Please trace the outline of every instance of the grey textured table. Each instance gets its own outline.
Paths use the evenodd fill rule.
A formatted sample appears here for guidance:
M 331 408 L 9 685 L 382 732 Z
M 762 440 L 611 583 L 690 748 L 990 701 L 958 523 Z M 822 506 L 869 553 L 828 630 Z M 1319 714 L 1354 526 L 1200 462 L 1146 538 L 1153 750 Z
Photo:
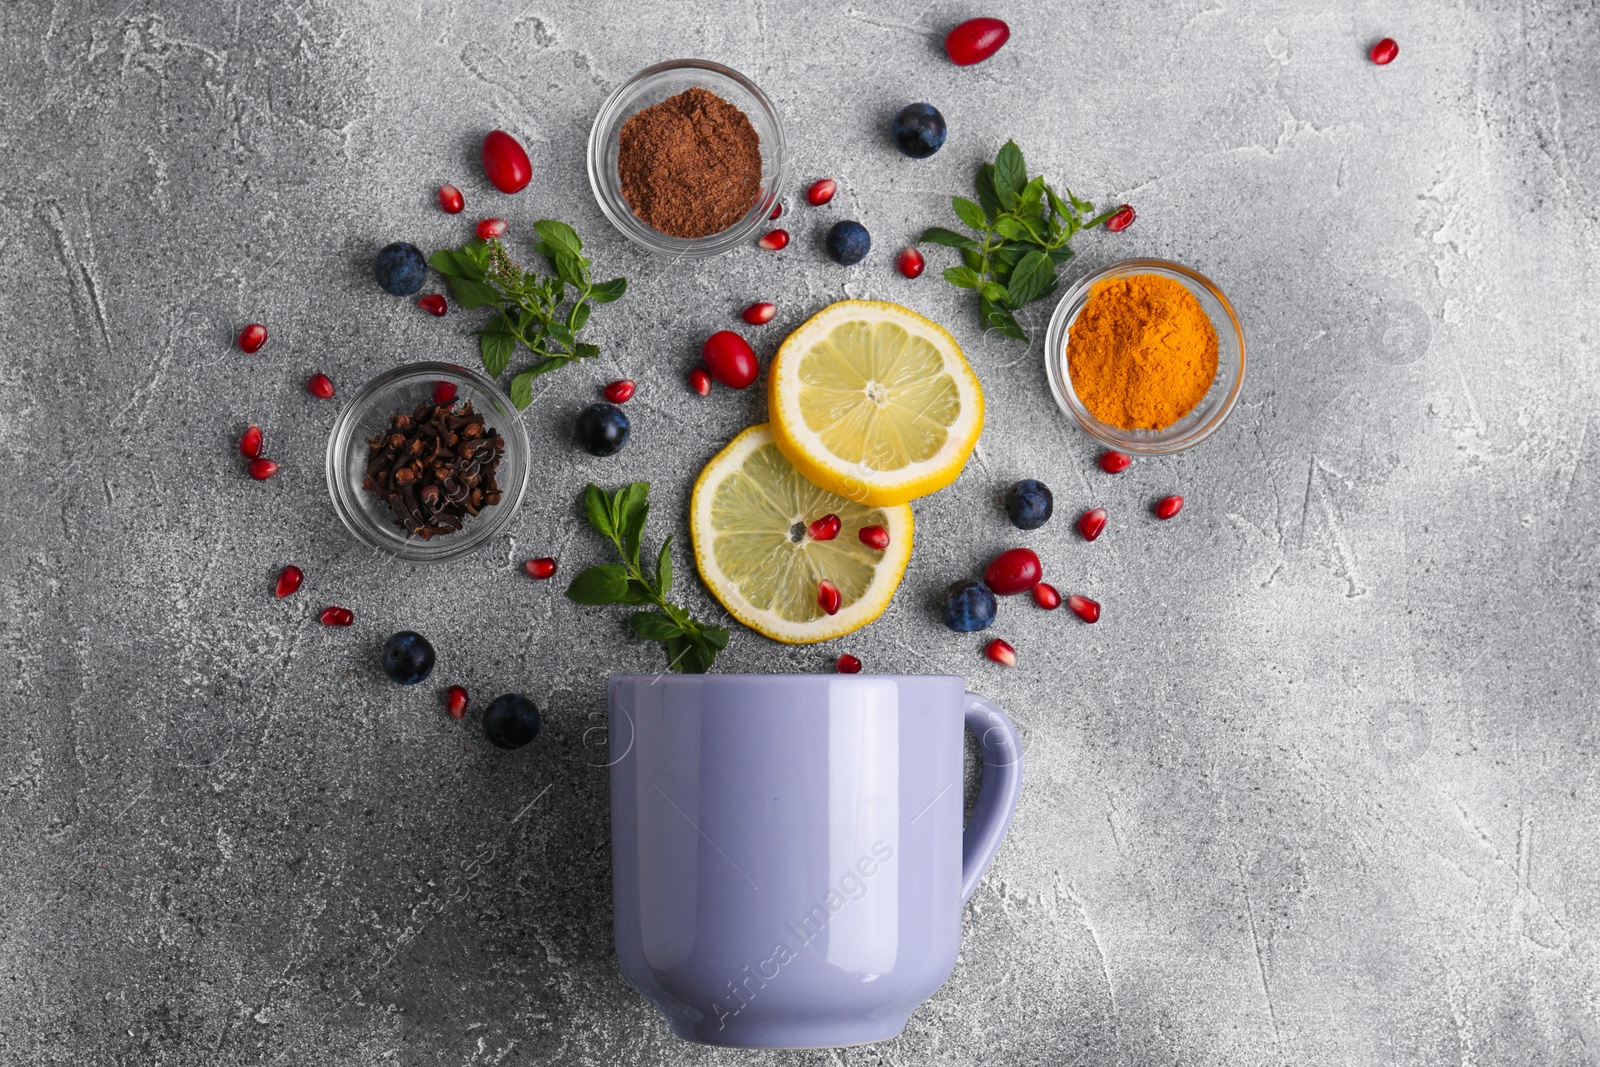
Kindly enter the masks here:
M 598 4 L 175 3 L 14 0 L 0 8 L 0 507 L 5 537 L 0 574 L 0 1064 L 666 1064 L 1594 1064 L 1600 1044 L 1596 752 L 1600 166 L 1600 18 L 1593 4 L 1153 4 L 1012 8 L 1013 41 L 987 65 L 957 70 L 938 51 L 943 29 L 977 11 L 960 5 Z M 627 639 L 616 612 L 576 608 L 516 565 L 552 553 L 568 573 L 603 556 L 573 505 L 584 482 L 650 478 L 660 500 L 650 539 L 681 529 L 693 474 L 765 405 L 758 391 L 693 399 L 680 384 L 702 338 L 755 298 L 783 308 L 759 334 L 762 359 L 804 314 L 845 295 L 899 300 L 953 327 L 982 377 L 992 408 L 979 453 L 955 486 L 917 504 L 918 550 L 891 613 L 842 645 L 879 671 L 956 671 L 1011 710 L 1028 735 L 1027 786 L 1010 840 L 966 913 L 962 962 L 897 1042 L 831 1053 L 723 1055 L 680 1043 L 619 977 L 610 949 L 606 790 L 592 743 L 607 671 L 658 665 L 659 649 Z M 631 292 L 593 321 L 604 362 L 546 378 L 526 419 L 540 473 L 512 534 L 458 564 L 420 570 L 372 556 L 337 526 L 323 487 L 322 448 L 337 406 L 308 398 L 302 382 L 320 368 L 347 393 L 378 371 L 417 358 L 474 359 L 468 313 L 435 320 L 371 283 L 372 252 L 396 238 L 440 248 L 490 210 L 519 228 L 544 215 L 571 220 Z M 1107 478 L 1047 396 L 1037 333 L 1033 347 L 987 341 L 951 286 L 894 275 L 891 257 L 1010 135 L 1045 174 L 1096 200 L 1137 204 L 1132 230 L 1082 238 L 1068 276 L 1130 254 L 1172 257 L 1211 274 L 1239 307 L 1252 348 L 1249 387 L 1226 429 L 1200 449 Z M 717 58 L 754 76 L 784 114 L 801 178 L 835 176 L 842 192 L 828 210 L 790 205 L 791 249 L 672 266 L 628 247 L 598 215 L 582 169 L 587 126 L 607 92 L 643 65 L 686 54 Z M 993 496 L 1021 475 L 1051 481 L 1062 513 L 1104 503 L 1111 531 L 1085 546 L 1060 518 L 1032 537 L 1052 577 L 1105 603 L 1098 626 L 1007 604 L 1001 623 L 1021 662 L 1005 673 L 936 621 L 937 591 L 1013 540 Z M 539 743 L 507 756 L 441 713 L 440 688 L 454 680 L 481 697 L 521 688 L 549 710 Z M 605 380 L 639 378 L 631 449 L 597 462 L 567 444 L 571 418 Z M 948 147 L 926 163 L 898 158 L 884 136 L 889 115 L 918 98 L 938 103 L 953 127 Z M 511 201 L 490 192 L 475 161 L 477 137 L 500 125 L 526 139 L 535 183 Z M 434 684 L 401 691 L 376 671 L 377 644 L 397 628 L 423 629 L 442 653 Z M 826 670 L 840 647 L 784 648 L 737 630 L 720 670 Z M 859 268 L 827 263 L 819 234 L 836 217 L 861 218 L 878 244 Z M 284 471 L 265 485 L 246 480 L 232 442 L 244 421 L 260 422 Z M 285 561 L 307 569 L 306 589 L 279 603 L 270 580 Z M 1147 501 L 1177 490 L 1189 505 L 1171 525 L 1145 518 Z M 441 180 L 466 190 L 468 215 L 451 219 L 431 203 Z M 1369 66 L 1364 47 L 1387 32 L 1402 43 L 1393 67 Z M 255 358 L 230 342 L 253 319 L 273 332 Z M 316 624 L 328 602 L 357 611 L 349 631 Z

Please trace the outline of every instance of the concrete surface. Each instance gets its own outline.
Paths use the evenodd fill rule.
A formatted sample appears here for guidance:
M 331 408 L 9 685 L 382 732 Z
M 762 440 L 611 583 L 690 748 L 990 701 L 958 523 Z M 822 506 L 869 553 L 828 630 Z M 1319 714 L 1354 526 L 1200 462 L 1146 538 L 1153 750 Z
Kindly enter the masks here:
M 1597 663 L 1600 467 L 1597 253 L 1600 249 L 1600 17 L 1592 3 L 1016 5 L 1013 41 L 990 63 L 963 71 L 942 61 L 938 40 L 967 6 L 559 3 L 12 3 L 0 7 L 0 519 L 0 692 L 0 1064 L 1303 1064 L 1307 1065 L 1597 1063 Z M 891 615 L 837 646 L 786 649 L 739 630 L 721 670 L 819 671 L 848 649 L 879 671 L 957 671 L 1012 711 L 1029 736 L 1027 787 L 1009 843 L 966 913 L 962 963 L 898 1042 L 831 1053 L 729 1055 L 683 1045 L 620 979 L 610 950 L 607 815 L 594 726 L 609 669 L 653 669 L 659 649 L 626 639 L 618 612 L 575 607 L 516 568 L 529 555 L 557 554 L 567 575 L 604 555 L 574 509 L 584 481 L 653 480 L 659 507 L 648 538 L 677 533 L 698 466 L 764 408 L 758 392 L 689 398 L 680 384 L 702 338 L 755 298 L 783 308 L 758 337 L 763 359 L 802 316 L 844 294 L 900 300 L 952 326 L 982 376 L 992 410 L 979 455 L 955 486 L 917 504 L 918 552 Z M 395 238 L 440 248 L 485 214 L 569 219 L 631 293 L 593 319 L 604 362 L 548 377 L 526 419 L 542 471 L 512 535 L 465 561 L 428 571 L 373 557 L 336 525 L 322 480 L 322 447 L 336 408 L 302 389 L 318 368 L 348 393 L 376 372 L 419 357 L 475 358 L 467 312 L 436 321 L 371 283 L 371 254 Z M 1162 255 L 1198 266 L 1231 293 L 1249 332 L 1250 384 L 1228 427 L 1203 447 L 1108 479 L 1048 399 L 1036 332 L 1033 347 L 986 341 L 949 285 L 895 276 L 890 258 L 1010 135 L 1044 173 L 1093 199 L 1137 204 L 1132 230 L 1083 238 L 1068 276 L 1127 255 Z M 766 86 L 787 121 L 801 180 L 833 175 L 842 192 L 828 210 L 790 206 L 791 249 L 674 266 L 627 247 L 598 214 L 581 167 L 588 124 L 607 92 L 643 65 L 684 54 L 722 59 Z M 1106 605 L 1097 627 L 1008 602 L 999 627 L 1021 658 L 1008 674 L 936 622 L 937 590 L 1018 539 L 1039 548 L 1056 583 Z M 440 713 L 441 688 L 458 680 L 480 698 L 522 688 L 549 710 L 546 735 L 512 756 Z M 634 445 L 612 461 L 593 461 L 565 443 L 575 410 L 622 373 L 639 378 Z M 514 200 L 490 192 L 474 160 L 477 138 L 499 125 L 526 138 L 536 180 Z M 378 643 L 402 627 L 428 632 L 442 655 L 435 683 L 401 691 L 376 671 Z M 938 103 L 954 131 L 942 154 L 912 163 L 887 145 L 887 116 L 918 98 Z M 1029 474 L 1052 482 L 1064 518 L 1019 539 L 993 503 L 1000 487 Z M 839 216 L 864 220 L 877 248 L 852 270 L 825 261 L 819 235 Z M 232 442 L 253 419 L 284 471 L 266 485 L 246 480 Z M 1109 534 L 1090 547 L 1072 536 L 1069 518 L 1092 503 L 1112 510 Z M 298 596 L 275 602 L 271 576 L 292 560 L 309 574 Z M 431 202 L 441 180 L 465 189 L 469 213 L 453 220 Z M 1173 490 L 1189 499 L 1179 521 L 1157 525 L 1143 508 Z M 1402 42 L 1398 63 L 1375 69 L 1364 48 L 1386 32 Z M 230 341 L 252 319 L 273 333 L 253 359 Z M 356 610 L 349 631 L 316 624 L 329 602 Z

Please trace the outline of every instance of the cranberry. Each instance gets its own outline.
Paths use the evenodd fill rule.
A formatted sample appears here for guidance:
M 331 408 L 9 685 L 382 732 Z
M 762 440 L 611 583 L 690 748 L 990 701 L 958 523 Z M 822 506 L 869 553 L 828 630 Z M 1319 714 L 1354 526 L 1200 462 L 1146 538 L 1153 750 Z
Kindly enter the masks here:
M 251 478 L 260 481 L 266 480 L 274 476 L 279 471 L 279 464 L 269 459 L 261 458 L 255 458 L 249 465 L 248 471 Z
M 1100 618 L 1100 604 L 1095 601 L 1074 593 L 1067 598 L 1067 604 L 1070 610 L 1086 623 L 1094 623 Z
M 820 608 L 829 616 L 833 616 L 840 610 L 842 603 L 842 595 L 836 584 L 828 579 L 822 579 L 818 586 L 817 602 Z
M 759 369 L 753 349 L 742 337 L 731 331 L 718 331 L 706 340 L 702 348 L 702 357 L 709 372 L 718 382 L 735 389 L 745 389 L 756 381 Z
M 835 665 L 838 673 L 847 674 L 856 674 L 862 670 L 862 663 L 860 659 L 853 655 L 846 653 L 838 657 Z
M 447 312 L 447 302 L 441 294 L 428 294 L 418 298 L 417 302 L 419 307 L 435 317 L 443 317 Z
M 239 348 L 247 354 L 252 354 L 256 352 L 266 343 L 268 336 L 266 327 L 258 323 L 253 323 L 244 327 L 238 336 L 237 343 Z
M 275 584 L 275 597 L 280 599 L 291 595 L 301 587 L 304 577 L 303 571 L 295 565 L 287 565 L 280 571 Z
M 446 710 L 450 717 L 458 720 L 464 718 L 468 703 L 468 694 L 466 689 L 459 685 L 453 685 L 448 688 L 446 698 Z
M 760 302 L 749 305 L 741 314 L 742 320 L 751 325 L 762 325 L 768 323 L 775 317 L 777 309 L 773 303 Z
M 1154 513 L 1159 520 L 1168 520 L 1176 516 L 1182 509 L 1184 502 L 1183 496 L 1178 495 L 1173 495 L 1162 498 L 1154 506 Z
M 1040 607 L 1046 610 L 1054 610 L 1060 606 L 1062 599 L 1058 591 L 1049 583 L 1039 582 L 1031 591 L 1034 602 Z
M 896 261 L 897 270 L 905 277 L 911 279 L 919 277 L 925 270 L 925 259 L 918 249 L 914 247 L 907 247 L 898 254 Z
M 636 389 L 636 383 L 632 380 L 625 379 L 611 382 L 603 389 L 603 395 L 608 402 L 615 404 L 625 403 L 635 395 Z
M 1369 55 L 1370 61 L 1376 65 L 1387 65 L 1397 58 L 1399 49 L 1397 43 L 1393 38 L 1385 37 L 1372 46 Z
M 835 514 L 830 513 L 810 523 L 808 527 L 808 536 L 812 539 L 818 541 L 833 541 L 838 535 L 842 525 L 840 518 Z
M 709 395 L 712 383 L 711 377 L 703 367 L 698 366 L 691 369 L 687 376 L 688 383 L 692 390 L 702 397 Z
M 984 17 L 967 20 L 953 28 L 947 35 L 945 42 L 947 54 L 953 63 L 963 66 L 972 65 L 992 57 L 1007 41 L 1010 33 L 1008 25 L 1000 19 Z
M 790 236 L 786 230 L 780 229 L 773 229 L 758 240 L 758 247 L 767 250 L 781 250 L 789 244 Z
M 353 623 L 353 612 L 349 609 L 336 606 L 329 606 L 322 611 L 319 617 L 323 625 L 333 627 L 347 627 Z
M 501 218 L 494 217 L 481 220 L 476 227 L 476 233 L 479 238 L 485 240 L 496 239 L 504 235 L 507 231 L 507 223 Z
M 1113 450 L 1109 450 L 1102 453 L 1099 459 L 1099 465 L 1105 473 L 1116 474 L 1125 471 L 1131 464 L 1131 457 L 1127 454 Z
M 557 563 L 555 559 L 548 557 L 542 557 L 526 561 L 523 568 L 530 578 L 542 580 L 547 579 L 554 575 L 557 569 Z
M 437 381 L 434 386 L 432 396 L 435 405 L 447 405 L 452 403 L 457 396 L 458 388 L 455 383 L 448 381 Z
M 995 595 L 1012 595 L 1028 591 L 1038 584 L 1042 577 L 1042 568 L 1039 558 L 1033 550 L 1026 548 L 1013 548 L 998 555 L 989 564 L 984 573 L 983 581 Z
M 826 204 L 834 197 L 838 184 L 832 179 L 820 179 L 807 188 L 805 195 L 808 203 L 813 206 L 821 206 Z
M 870 525 L 861 528 L 858 533 L 858 537 L 862 544 L 874 550 L 881 551 L 887 548 L 890 542 L 890 536 L 885 527 L 877 525 Z
M 527 153 L 514 137 L 502 130 L 494 130 L 485 136 L 482 144 L 481 157 L 485 173 L 498 190 L 504 193 L 515 193 L 526 187 L 531 179 L 531 166 Z
M 333 398 L 335 394 L 334 384 L 328 376 L 319 372 L 311 376 L 307 382 L 307 389 L 310 394 L 319 399 L 329 400 Z
M 1105 229 L 1116 234 L 1125 230 L 1135 221 L 1136 214 L 1132 206 L 1124 204 L 1110 217 L 1105 221 Z
M 255 459 L 260 458 L 264 443 L 264 433 L 258 426 L 251 424 L 241 437 L 238 446 L 240 451 L 246 458 Z
M 1016 656 L 1015 649 L 1007 642 L 998 638 L 994 638 L 984 647 L 984 653 L 987 658 L 1002 666 L 1010 668 L 1016 666 Z
M 458 188 L 450 184 L 444 184 L 439 187 L 438 194 L 438 199 L 441 209 L 447 213 L 452 214 L 460 213 L 464 208 L 464 196 Z
M 1077 523 L 1077 530 L 1084 539 L 1091 542 L 1097 539 L 1103 531 L 1107 522 L 1107 513 L 1105 509 L 1097 507 L 1084 512 L 1080 517 Z

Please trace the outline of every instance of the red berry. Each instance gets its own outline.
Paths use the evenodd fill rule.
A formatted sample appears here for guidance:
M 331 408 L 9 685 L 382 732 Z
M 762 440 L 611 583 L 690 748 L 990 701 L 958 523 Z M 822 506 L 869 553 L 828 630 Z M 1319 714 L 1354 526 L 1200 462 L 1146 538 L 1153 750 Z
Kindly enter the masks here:
M 862 670 L 862 663 L 860 659 L 853 655 L 846 653 L 838 657 L 835 665 L 838 673 L 847 674 L 856 674 Z
M 889 534 L 885 527 L 877 525 L 872 525 L 860 528 L 858 537 L 862 544 L 872 549 L 881 551 L 887 548 L 890 542 Z
M 319 618 L 323 625 L 328 626 L 344 627 L 353 624 L 353 612 L 346 608 L 335 606 L 329 606 L 322 611 Z
M 760 302 L 752 304 L 742 311 L 741 316 L 746 323 L 753 325 L 762 325 L 768 323 L 775 317 L 777 309 L 773 303 Z
M 447 689 L 446 700 L 447 704 L 446 709 L 450 717 L 458 720 L 464 718 L 467 709 L 468 699 L 468 694 L 464 687 L 457 685 L 452 685 Z
M 832 179 L 820 179 L 807 188 L 805 195 L 808 203 L 813 206 L 821 206 L 826 204 L 834 197 L 838 184 Z
M 1372 46 L 1369 55 L 1371 62 L 1377 65 L 1387 65 L 1397 58 L 1399 50 L 1397 42 L 1391 38 L 1385 37 Z
M 1135 221 L 1136 214 L 1131 205 L 1123 204 L 1105 223 L 1105 229 L 1111 232 L 1118 233 L 1124 231 Z
M 1115 474 L 1125 471 L 1131 464 L 1131 457 L 1127 454 L 1113 450 L 1109 450 L 1102 453 L 1099 459 L 1099 465 L 1106 473 Z
M 519 191 L 528 185 L 531 178 L 531 166 L 528 155 L 520 143 L 512 135 L 500 130 L 493 130 L 485 136 L 482 144 L 481 159 L 486 175 L 499 191 L 510 194 Z
M 447 302 L 441 294 L 427 294 L 417 299 L 418 306 L 435 317 L 443 317 L 447 312 Z
M 458 188 L 450 184 L 444 184 L 439 187 L 438 194 L 438 199 L 441 209 L 447 213 L 452 214 L 460 213 L 464 208 L 464 196 Z
M 269 459 L 261 458 L 255 458 L 249 465 L 249 473 L 251 478 L 262 481 L 272 477 L 279 471 L 279 464 Z
M 291 595 L 301 587 L 304 577 L 303 571 L 295 565 L 287 565 L 280 572 L 275 584 L 275 596 L 280 599 Z
M 839 533 L 842 525 L 840 518 L 835 514 L 830 513 L 808 524 L 808 534 L 811 539 L 818 541 L 833 541 Z
M 326 375 L 319 372 L 311 376 L 307 382 L 307 388 L 309 393 L 317 398 L 326 400 L 334 398 L 335 390 L 333 382 Z
M 435 405 L 447 405 L 452 403 L 457 396 L 458 388 L 455 383 L 448 381 L 437 381 L 434 386 L 432 397 Z
M 754 383 L 758 375 L 759 369 L 753 349 L 742 337 L 731 331 L 718 331 L 706 340 L 702 348 L 702 357 L 709 372 L 718 382 L 735 389 L 744 389 Z
M 781 202 L 775 204 L 769 216 L 769 221 L 775 220 L 779 218 L 783 210 Z
M 1100 536 L 1106 526 L 1107 518 L 1106 509 L 1097 507 L 1084 512 L 1080 517 L 1077 523 L 1077 530 L 1084 539 L 1092 542 Z
M 767 250 L 781 250 L 789 244 L 790 236 L 786 230 L 780 229 L 774 229 L 759 239 L 758 244 L 760 248 Z
M 557 563 L 555 559 L 548 557 L 542 557 L 526 561 L 523 568 L 530 578 L 537 579 L 548 579 L 556 573 Z
M 621 404 L 626 402 L 634 396 L 636 391 L 636 383 L 632 380 L 624 379 L 610 383 L 603 389 L 603 394 L 606 400 L 614 404 Z
M 946 35 L 945 44 L 947 54 L 953 63 L 963 66 L 975 64 L 993 56 L 1007 41 L 1010 33 L 1008 25 L 1004 21 L 994 18 L 974 18 L 957 25 Z
M 507 232 L 507 223 L 501 218 L 494 217 L 481 220 L 476 227 L 476 234 L 480 239 L 487 240 L 499 238 Z
M 1038 584 L 1042 577 L 1042 568 L 1039 558 L 1033 550 L 1026 548 L 1013 548 L 998 555 L 989 564 L 984 573 L 983 582 L 997 595 L 1012 595 L 1028 591 Z
M 896 262 L 897 269 L 905 278 L 912 279 L 919 277 L 925 270 L 925 259 L 918 249 L 914 247 L 907 247 L 899 253 Z
M 1095 601 L 1074 593 L 1067 598 L 1067 604 L 1070 610 L 1086 623 L 1094 623 L 1100 618 L 1100 604 Z
M 242 329 L 237 339 L 238 347 L 247 354 L 252 354 L 256 352 L 266 343 L 268 336 L 266 327 L 258 323 L 252 323 Z
M 818 586 L 817 602 L 820 608 L 829 616 L 837 614 L 842 604 L 842 595 L 836 584 L 828 579 L 822 579 Z
M 690 370 L 687 377 L 689 386 L 699 395 L 703 397 L 708 395 L 711 390 L 712 381 L 710 376 L 704 368 L 697 366 Z
M 1010 668 L 1016 666 L 1016 656 L 1015 649 L 1007 642 L 998 638 L 994 638 L 984 648 L 985 657 L 1002 666 Z
M 238 445 L 240 453 L 250 459 L 260 458 L 264 443 L 264 433 L 258 426 L 251 424 L 241 437 Z
M 1183 497 L 1179 495 L 1173 495 L 1162 498 L 1154 505 L 1154 513 L 1159 520 L 1168 520 L 1176 516 L 1182 509 L 1184 502 Z
M 1048 583 L 1040 582 L 1032 588 L 1032 598 L 1038 606 L 1046 610 L 1054 610 L 1060 606 L 1062 599 L 1057 590 Z

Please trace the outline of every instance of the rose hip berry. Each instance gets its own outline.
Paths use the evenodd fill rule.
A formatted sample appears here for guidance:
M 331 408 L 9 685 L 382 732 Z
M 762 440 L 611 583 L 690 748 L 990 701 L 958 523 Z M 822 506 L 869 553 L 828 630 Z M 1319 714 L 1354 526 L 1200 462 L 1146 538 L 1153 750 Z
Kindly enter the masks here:
M 983 581 L 995 595 L 1012 595 L 1028 591 L 1037 585 L 1042 579 L 1042 567 L 1036 552 L 1027 548 L 1014 548 L 997 555 L 985 569 Z
M 1031 589 L 1032 598 L 1037 605 L 1046 610 L 1054 610 L 1060 606 L 1062 599 L 1058 591 L 1048 583 L 1040 582 Z
M 898 254 L 896 261 L 897 270 L 905 277 L 913 280 L 923 274 L 926 266 L 925 259 L 918 249 L 914 247 L 907 247 Z
M 770 231 L 758 240 L 758 246 L 765 250 L 780 250 L 786 247 L 790 241 L 790 234 L 784 229 L 775 229 Z
M 708 395 L 711 390 L 712 380 L 710 376 L 704 368 L 698 366 L 691 369 L 687 376 L 688 384 L 694 392 L 703 397 Z
M 1372 46 L 1368 56 L 1374 65 L 1387 65 L 1397 58 L 1399 50 L 1397 42 L 1393 38 L 1385 37 Z
M 258 481 L 264 481 L 274 476 L 279 471 L 279 464 L 269 459 L 263 458 L 255 458 L 249 465 L 248 469 L 250 477 Z
M 418 306 L 435 317 L 443 317 L 447 312 L 448 306 L 444 297 L 439 294 L 428 294 L 419 298 L 417 302 Z
M 508 226 L 505 220 L 497 217 L 491 217 L 479 221 L 476 226 L 476 233 L 479 238 L 485 240 L 495 239 L 501 237 L 507 232 Z
M 238 347 L 247 354 L 252 354 L 258 351 L 266 342 L 268 338 L 268 332 L 264 325 L 257 323 L 253 323 L 244 327 L 239 334 L 237 340 Z
M 833 541 L 838 535 L 842 526 L 840 518 L 835 514 L 830 513 L 810 523 L 807 531 L 810 538 L 817 541 Z
M 464 210 L 464 198 L 462 193 L 456 186 L 449 184 L 439 186 L 438 195 L 439 207 L 445 212 L 451 214 L 457 214 Z
M 482 144 L 481 159 L 486 175 L 499 191 L 510 194 L 519 191 L 528 185 L 531 178 L 531 165 L 527 154 L 523 147 L 512 135 L 500 130 L 493 130 L 485 136 Z
M 451 718 L 459 720 L 465 717 L 468 703 L 468 694 L 466 689 L 459 685 L 453 685 L 448 688 L 446 696 L 446 707 L 447 713 Z
M 1161 520 L 1168 520 L 1176 516 L 1182 509 L 1184 502 L 1182 495 L 1172 495 L 1163 498 L 1154 505 L 1154 515 Z
M 821 206 L 826 204 L 834 197 L 838 184 L 832 179 L 820 179 L 808 187 L 805 194 L 807 202 L 813 206 Z
M 614 404 L 625 403 L 635 395 L 636 389 L 636 383 L 632 380 L 625 379 L 612 382 L 605 386 L 603 393 L 606 400 Z
M 759 369 L 753 349 L 742 337 L 731 331 L 719 331 L 710 336 L 703 345 L 701 354 L 708 372 L 719 382 L 733 389 L 744 389 L 754 383 L 758 375 Z
M 954 64 L 964 66 L 975 64 L 993 56 L 1009 39 L 1009 27 L 1004 21 L 994 18 L 982 17 L 968 20 L 954 27 L 947 35 L 945 42 L 946 53 Z
M 530 578 L 538 580 L 547 579 L 554 575 L 557 569 L 557 561 L 549 557 L 542 557 L 525 561 L 524 569 Z
M 264 443 L 264 435 L 259 426 L 251 424 L 241 437 L 238 446 L 241 454 L 247 458 L 254 459 L 260 458 Z
M 1016 656 L 1015 649 L 1007 642 L 998 638 L 994 638 L 984 647 L 984 655 L 992 661 L 1002 666 L 1009 668 L 1016 667 Z
M 280 571 L 275 584 L 275 597 L 281 599 L 293 594 L 301 587 L 304 577 L 303 571 L 295 565 L 287 565 Z
M 1109 450 L 1102 453 L 1098 460 L 1100 468 L 1107 473 L 1114 474 L 1120 473 L 1128 469 L 1131 464 L 1131 457 L 1127 454 L 1113 450 Z
M 336 606 L 329 606 L 322 611 L 319 617 L 323 625 L 333 627 L 347 627 L 353 623 L 353 612 L 349 609 Z
M 768 323 L 775 317 L 777 309 L 774 304 L 765 302 L 751 303 L 741 314 L 742 320 L 751 325 L 762 325 Z
M 310 394 L 319 399 L 327 400 L 333 398 L 335 394 L 334 384 L 328 376 L 320 372 L 311 376 L 307 382 L 307 389 Z
M 1100 603 L 1080 595 L 1074 594 L 1067 597 L 1067 605 L 1071 611 L 1079 617 L 1083 622 L 1091 624 L 1097 622 L 1100 616 Z
M 890 538 L 887 528 L 877 525 L 872 525 L 860 528 L 858 537 L 862 544 L 872 549 L 879 551 L 885 550 L 889 546 Z
M 840 655 L 836 661 L 836 672 L 844 674 L 856 674 L 862 670 L 862 663 L 860 659 L 853 655 L 846 653 Z
M 1079 533 L 1087 541 L 1094 541 L 1102 534 L 1107 522 L 1107 513 L 1105 509 L 1097 507 L 1084 512 L 1080 517 L 1076 525 Z
M 1124 231 L 1135 221 L 1136 215 L 1135 211 L 1131 205 L 1123 204 L 1105 223 L 1105 229 L 1110 232 L 1117 233 Z
M 452 403 L 457 396 L 458 388 L 455 383 L 448 381 L 440 381 L 435 383 L 432 395 L 433 400 L 436 405 L 446 405 Z
M 823 579 L 819 582 L 818 589 L 817 602 L 820 608 L 829 616 L 833 616 L 840 610 L 842 603 L 842 595 L 836 584 L 828 579 Z

